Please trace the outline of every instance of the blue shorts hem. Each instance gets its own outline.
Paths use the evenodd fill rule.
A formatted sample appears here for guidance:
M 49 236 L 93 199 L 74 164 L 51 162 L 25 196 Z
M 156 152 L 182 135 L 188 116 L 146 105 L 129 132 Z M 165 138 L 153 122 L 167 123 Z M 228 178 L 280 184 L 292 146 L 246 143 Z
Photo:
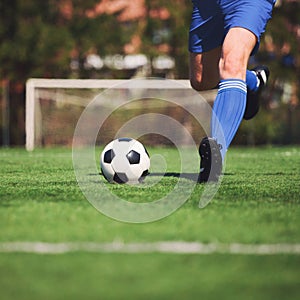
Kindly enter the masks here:
M 271 17 L 274 0 L 200 0 L 193 0 L 193 11 L 189 34 L 189 52 L 198 53 L 206 52 L 222 45 L 225 37 L 230 28 L 237 27 L 245 28 L 253 33 L 257 38 L 257 43 L 253 51 L 254 54 L 258 49 L 261 34 L 265 31 L 266 24 Z

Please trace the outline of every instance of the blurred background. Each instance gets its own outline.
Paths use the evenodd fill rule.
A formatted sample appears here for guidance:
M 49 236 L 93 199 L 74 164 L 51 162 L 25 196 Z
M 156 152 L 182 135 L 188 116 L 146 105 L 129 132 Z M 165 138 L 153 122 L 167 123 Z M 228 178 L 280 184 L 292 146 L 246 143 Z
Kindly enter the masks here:
M 127 79 L 139 77 L 160 77 L 174 79 L 188 79 L 189 72 L 187 43 L 190 18 L 192 6 L 190 0 L 98 0 L 0 0 L 0 126 L 0 146 L 23 146 L 25 142 L 25 83 L 30 78 L 109 79 Z M 263 94 L 262 108 L 257 117 L 250 121 L 243 123 L 233 143 L 243 145 L 280 144 L 300 144 L 300 109 L 299 105 L 300 91 L 299 87 L 300 77 L 300 0 L 278 0 L 272 18 L 261 41 L 260 51 L 249 61 L 250 67 L 257 64 L 267 64 L 271 70 L 270 84 Z

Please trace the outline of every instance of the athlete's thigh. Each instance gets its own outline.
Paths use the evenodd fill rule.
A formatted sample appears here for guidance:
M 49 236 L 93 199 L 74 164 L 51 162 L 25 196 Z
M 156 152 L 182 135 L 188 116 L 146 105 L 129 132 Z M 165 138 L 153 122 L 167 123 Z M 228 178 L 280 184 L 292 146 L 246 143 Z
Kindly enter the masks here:
M 226 35 L 230 28 L 239 27 L 244 28 L 252 32 L 256 36 L 257 42 L 254 52 L 258 49 L 260 37 L 265 30 L 268 20 L 271 18 L 273 6 L 274 6 L 275 0 L 219 0 L 221 9 L 224 16 L 224 26 Z
M 223 16 L 218 3 L 218 0 L 192 0 L 193 8 L 190 26 L 189 31 L 189 51 L 193 53 L 201 53 L 206 52 L 215 48 L 221 45 L 224 38 L 224 27 Z
M 219 63 L 221 52 L 221 46 L 213 49 L 209 51 L 201 53 L 190 53 L 190 79 L 192 87 L 197 90 L 205 90 L 215 88 L 219 82 L 220 78 L 219 71 Z
M 257 40 L 255 36 L 252 32 L 247 29 L 239 27 L 235 27 L 230 29 L 225 38 L 222 49 L 222 54 L 219 66 L 220 74 L 220 79 L 227 79 L 234 78 L 238 79 L 245 80 L 246 76 L 246 71 L 250 55 L 255 45 Z
M 189 33 L 190 68 L 190 78 L 192 86 L 197 90 L 204 90 L 213 88 L 219 83 L 219 72 L 218 67 L 221 51 L 221 46 L 225 35 L 224 32 L 224 27 L 223 16 L 218 3 L 220 0 L 192 0 L 193 4 L 193 9 Z

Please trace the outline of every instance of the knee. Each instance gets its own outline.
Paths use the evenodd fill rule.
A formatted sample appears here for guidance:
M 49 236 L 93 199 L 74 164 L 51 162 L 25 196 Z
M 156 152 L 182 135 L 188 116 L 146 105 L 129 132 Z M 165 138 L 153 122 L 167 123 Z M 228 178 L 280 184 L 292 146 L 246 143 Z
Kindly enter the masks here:
M 243 28 L 236 27 L 230 29 L 225 38 L 222 48 L 222 53 L 221 58 L 219 62 L 219 70 L 221 79 L 226 79 L 233 78 L 245 80 L 246 70 L 250 54 L 256 42 L 256 37 L 253 33 L 248 30 Z
M 203 77 L 197 76 L 199 77 L 191 77 L 190 79 L 190 83 L 192 88 L 197 91 L 202 91 L 209 90 L 215 88 L 218 83 L 218 81 L 212 80 L 208 81 L 204 79 L 203 81 Z
M 219 70 L 221 79 L 237 78 L 238 79 L 245 79 L 246 67 L 247 66 L 244 66 L 243 60 L 238 58 L 237 57 L 232 55 L 228 55 L 221 59 L 220 58 L 219 66 Z
M 203 81 L 199 80 L 196 78 L 190 78 L 190 83 L 192 88 L 197 91 L 201 91 L 205 90 L 205 84 L 204 86 Z

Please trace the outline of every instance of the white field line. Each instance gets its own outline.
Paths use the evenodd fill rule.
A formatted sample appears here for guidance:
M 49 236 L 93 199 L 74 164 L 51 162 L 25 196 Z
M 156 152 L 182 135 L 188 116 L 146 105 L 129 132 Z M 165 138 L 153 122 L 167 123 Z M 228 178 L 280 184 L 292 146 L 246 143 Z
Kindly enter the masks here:
M 118 242 L 106 243 L 79 242 L 61 243 L 27 242 L 4 242 L 0 243 L 0 253 L 22 253 L 45 254 L 62 254 L 74 252 L 105 253 L 156 253 L 179 254 L 197 254 L 201 255 L 214 254 L 249 255 L 276 255 L 285 254 L 300 255 L 300 244 L 242 244 L 236 243 L 228 244 L 210 243 L 206 244 L 198 242 L 194 242 L 172 241 L 173 242 L 161 241 L 163 242 L 143 243 L 122 243 Z

